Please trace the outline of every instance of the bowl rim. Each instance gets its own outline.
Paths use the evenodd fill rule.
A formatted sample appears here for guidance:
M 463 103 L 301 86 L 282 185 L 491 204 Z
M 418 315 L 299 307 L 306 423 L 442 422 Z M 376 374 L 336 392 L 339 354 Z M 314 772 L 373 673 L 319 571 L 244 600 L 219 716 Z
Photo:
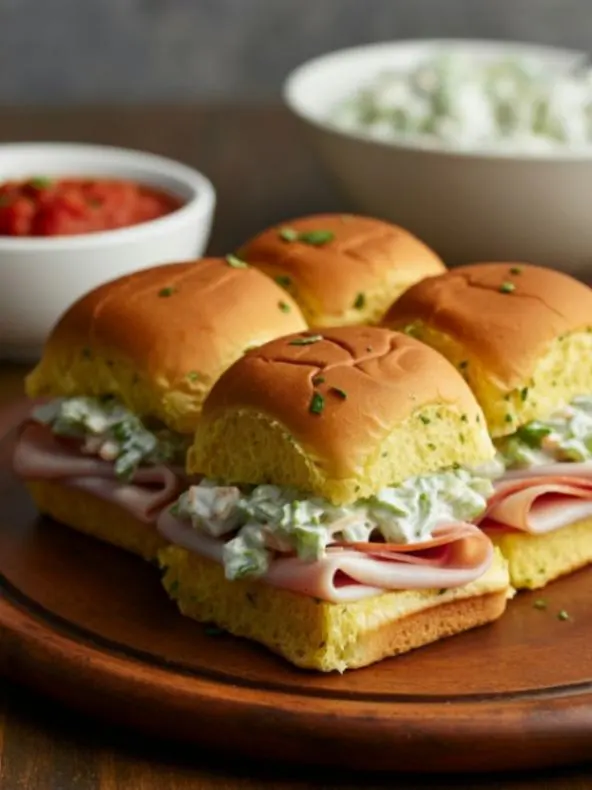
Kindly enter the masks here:
M 73 143 L 56 141 L 42 142 L 19 142 L 0 142 L 0 154 L 14 152 L 24 157 L 38 153 L 84 155 L 100 157 L 112 156 L 121 160 L 112 166 L 113 175 L 108 177 L 117 178 L 117 171 L 125 169 L 126 163 L 145 168 L 147 174 L 164 175 L 176 180 L 188 188 L 192 196 L 177 209 L 162 217 L 122 228 L 68 236 L 19 237 L 15 236 L 0 236 L 0 252 L 34 251 L 38 252 L 85 249 L 92 247 L 107 247 L 132 241 L 138 236 L 143 240 L 166 231 L 174 231 L 178 225 L 183 225 L 190 220 L 197 222 L 207 220 L 215 207 L 216 191 L 210 179 L 200 171 L 179 161 L 147 151 L 116 146 L 90 143 Z M 3 179 L 0 171 L 0 184 Z M 107 161 L 106 168 L 111 169 Z
M 550 59 L 565 60 L 566 65 L 587 58 L 587 53 L 579 50 L 514 40 L 458 38 L 439 38 L 407 38 L 379 41 L 330 51 L 303 62 L 289 73 L 283 82 L 281 92 L 283 102 L 297 118 L 318 129 L 366 145 L 380 148 L 449 158 L 476 159 L 487 161 L 525 162 L 552 165 L 578 164 L 592 160 L 592 143 L 585 146 L 558 147 L 549 151 L 503 149 L 495 150 L 483 147 L 449 148 L 427 140 L 412 140 L 406 137 L 390 140 L 382 140 L 354 130 L 345 128 L 328 117 L 321 118 L 306 106 L 306 101 L 302 101 L 300 84 L 305 79 L 309 79 L 316 69 L 332 62 L 382 51 L 386 54 L 395 51 L 452 47 L 476 50 L 477 46 L 492 51 L 523 52 L 526 56 Z

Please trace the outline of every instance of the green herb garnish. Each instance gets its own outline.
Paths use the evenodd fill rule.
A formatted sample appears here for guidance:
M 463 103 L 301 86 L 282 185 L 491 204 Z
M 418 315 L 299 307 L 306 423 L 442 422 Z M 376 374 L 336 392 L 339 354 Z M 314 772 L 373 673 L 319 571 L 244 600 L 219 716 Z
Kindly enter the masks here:
M 292 242 L 297 240 L 299 236 L 299 232 L 295 230 L 288 227 L 282 227 L 278 232 L 279 237 L 284 241 L 288 242 Z
M 514 292 L 516 287 L 514 283 L 506 281 L 505 281 L 499 286 L 499 291 L 502 293 L 508 294 Z
M 283 241 L 290 242 L 295 242 L 297 241 L 314 246 L 320 246 L 334 239 L 335 235 L 332 231 L 326 230 L 315 230 L 299 232 L 289 227 L 285 227 L 278 230 L 278 235 Z
M 276 283 L 283 287 L 288 287 L 291 285 L 292 281 L 290 277 L 286 275 L 278 275 L 275 279 Z
M 43 189 L 47 188 L 53 184 L 53 179 L 46 177 L 34 177 L 29 180 L 28 184 L 36 189 Z
M 435 451 L 436 449 L 436 445 L 432 443 L 428 443 L 427 446 L 431 451 Z
M 236 256 L 231 254 L 225 256 L 226 262 L 233 268 L 238 268 L 243 269 L 249 267 L 248 263 L 247 263 Z
M 312 381 L 313 385 L 317 386 L 325 382 L 325 378 L 322 376 L 317 376 L 312 379 Z
M 510 269 L 510 273 L 514 275 L 518 275 L 522 273 L 523 270 L 522 267 L 521 267 L 515 266 L 517 267 L 513 267 Z
M 310 403 L 309 408 L 309 412 L 317 415 L 321 414 L 324 408 L 324 400 L 323 396 L 319 393 L 315 392 L 312 397 Z
M 164 287 L 166 288 L 162 288 L 158 293 L 158 296 L 164 298 L 172 296 L 175 292 L 175 288 L 171 287 Z
M 331 392 L 332 392 L 336 395 L 343 400 L 347 399 L 347 394 L 343 389 L 336 387 L 331 387 Z
M 296 338 L 288 343 L 288 345 L 295 346 L 304 346 L 313 344 L 323 339 L 322 335 L 310 335 L 300 338 Z
M 193 370 L 193 371 L 188 372 L 186 377 L 189 381 L 193 382 L 197 382 L 198 381 L 202 378 L 202 374 L 200 372 Z
M 419 419 L 421 420 L 423 424 L 427 425 L 431 422 L 429 418 L 426 416 L 422 414 L 423 415 L 419 415 Z
M 312 230 L 314 231 L 302 232 L 298 235 L 298 241 L 315 246 L 321 246 L 333 240 L 335 235 L 332 231 L 324 230 Z
M 552 433 L 552 429 L 548 426 L 538 421 L 532 421 L 522 426 L 516 431 L 516 436 L 530 448 L 537 449 L 541 447 L 542 441 L 547 436 Z
M 513 422 L 513 417 L 511 414 L 507 413 L 505 416 L 505 422 L 509 423 Z
M 547 608 L 547 601 L 544 599 L 538 599 L 534 601 L 533 606 L 534 608 L 539 610 L 543 610 Z
M 565 610 L 560 610 L 557 616 L 560 621 L 565 621 L 570 619 L 568 612 Z
M 460 362 L 458 366 L 460 370 L 464 370 L 468 367 L 468 363 L 469 364 L 467 360 L 464 360 Z
M 520 394 L 521 399 L 524 403 L 526 400 L 528 395 L 529 389 L 528 387 L 525 387 L 521 389 Z
M 461 421 L 466 423 L 468 422 L 468 418 L 467 414 L 464 414 L 464 412 L 461 416 Z
M 291 310 L 290 306 L 286 303 L 282 301 L 281 300 L 278 304 L 279 309 L 283 312 L 288 314 Z
M 365 293 L 361 292 L 357 294 L 357 295 L 353 305 L 355 309 L 359 310 L 364 308 L 366 301 Z

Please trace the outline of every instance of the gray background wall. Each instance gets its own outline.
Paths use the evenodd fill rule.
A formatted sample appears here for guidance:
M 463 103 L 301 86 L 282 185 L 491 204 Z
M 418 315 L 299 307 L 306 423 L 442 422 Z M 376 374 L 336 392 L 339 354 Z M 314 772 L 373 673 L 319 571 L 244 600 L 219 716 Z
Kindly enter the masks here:
M 0 0 L 0 104 L 50 104 L 233 99 L 260 100 L 277 96 L 283 76 L 302 60 L 333 48 L 382 39 L 424 36 L 466 36 L 519 39 L 592 49 L 592 0 Z

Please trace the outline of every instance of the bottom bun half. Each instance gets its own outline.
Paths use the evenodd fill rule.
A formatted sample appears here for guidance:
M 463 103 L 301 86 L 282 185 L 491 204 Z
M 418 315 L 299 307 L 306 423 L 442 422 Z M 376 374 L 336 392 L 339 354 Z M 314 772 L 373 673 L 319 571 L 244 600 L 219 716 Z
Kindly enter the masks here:
M 538 536 L 522 532 L 513 532 L 500 535 L 489 535 L 496 546 L 497 545 L 508 562 L 511 582 L 516 589 L 540 589 L 550 582 L 592 563 L 592 517 Z
M 156 561 L 159 550 L 165 548 L 168 544 L 157 532 L 155 525 L 141 522 L 128 512 L 117 505 L 103 500 L 91 494 L 53 482 L 43 481 L 27 482 L 27 487 L 39 511 L 43 514 L 67 526 L 93 537 L 138 555 L 146 560 Z
M 344 604 L 335 604 L 270 586 L 255 580 L 227 581 L 220 565 L 177 546 L 170 546 L 158 554 L 164 572 L 163 583 L 168 593 L 177 603 L 182 614 L 201 622 L 213 623 L 235 635 L 257 641 L 297 666 L 325 672 L 359 668 L 495 620 L 502 615 L 512 593 L 505 561 L 498 552 L 491 567 L 480 579 L 463 587 L 444 591 L 432 590 L 390 591 L 374 597 Z

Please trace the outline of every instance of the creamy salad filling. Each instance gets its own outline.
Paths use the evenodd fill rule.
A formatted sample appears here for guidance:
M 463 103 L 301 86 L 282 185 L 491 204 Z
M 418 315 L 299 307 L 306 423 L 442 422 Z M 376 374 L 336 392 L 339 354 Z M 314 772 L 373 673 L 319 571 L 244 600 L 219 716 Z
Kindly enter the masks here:
M 452 148 L 488 147 L 527 150 L 551 150 L 558 147 L 587 145 L 592 142 L 592 73 L 590 69 L 552 66 L 542 60 L 530 58 L 476 59 L 463 54 L 442 53 L 421 62 L 413 68 L 403 67 L 379 74 L 365 86 L 331 110 L 331 118 L 343 128 L 388 141 L 413 138 Z
M 322 559 L 330 543 L 375 541 L 401 544 L 418 543 L 429 540 L 436 525 L 453 521 L 470 521 L 483 512 L 494 487 L 489 479 L 475 476 L 462 468 L 434 474 L 412 478 L 399 486 L 384 488 L 375 495 L 346 506 L 335 506 L 325 499 L 307 496 L 295 490 L 272 485 L 261 485 L 253 487 L 221 486 L 210 480 L 204 480 L 184 492 L 172 509 L 172 513 L 181 520 L 190 522 L 193 528 L 213 537 L 225 539 L 223 558 L 226 577 L 231 580 L 247 577 L 259 577 L 265 574 L 275 554 L 295 555 L 306 562 Z
M 575 397 L 571 403 L 553 414 L 548 420 L 534 420 L 522 426 L 513 434 L 497 443 L 499 457 L 507 469 L 546 465 L 558 462 L 592 462 L 592 396 Z
M 58 398 L 35 409 L 33 413 L 34 420 L 48 426 L 55 435 L 81 441 L 81 451 L 113 463 L 117 477 L 124 481 L 131 479 L 139 466 L 165 464 L 173 466 L 184 466 L 186 453 L 192 437 L 183 436 L 161 426 L 149 427 L 136 415 L 111 396 L 95 397 L 80 396 L 69 398 Z

